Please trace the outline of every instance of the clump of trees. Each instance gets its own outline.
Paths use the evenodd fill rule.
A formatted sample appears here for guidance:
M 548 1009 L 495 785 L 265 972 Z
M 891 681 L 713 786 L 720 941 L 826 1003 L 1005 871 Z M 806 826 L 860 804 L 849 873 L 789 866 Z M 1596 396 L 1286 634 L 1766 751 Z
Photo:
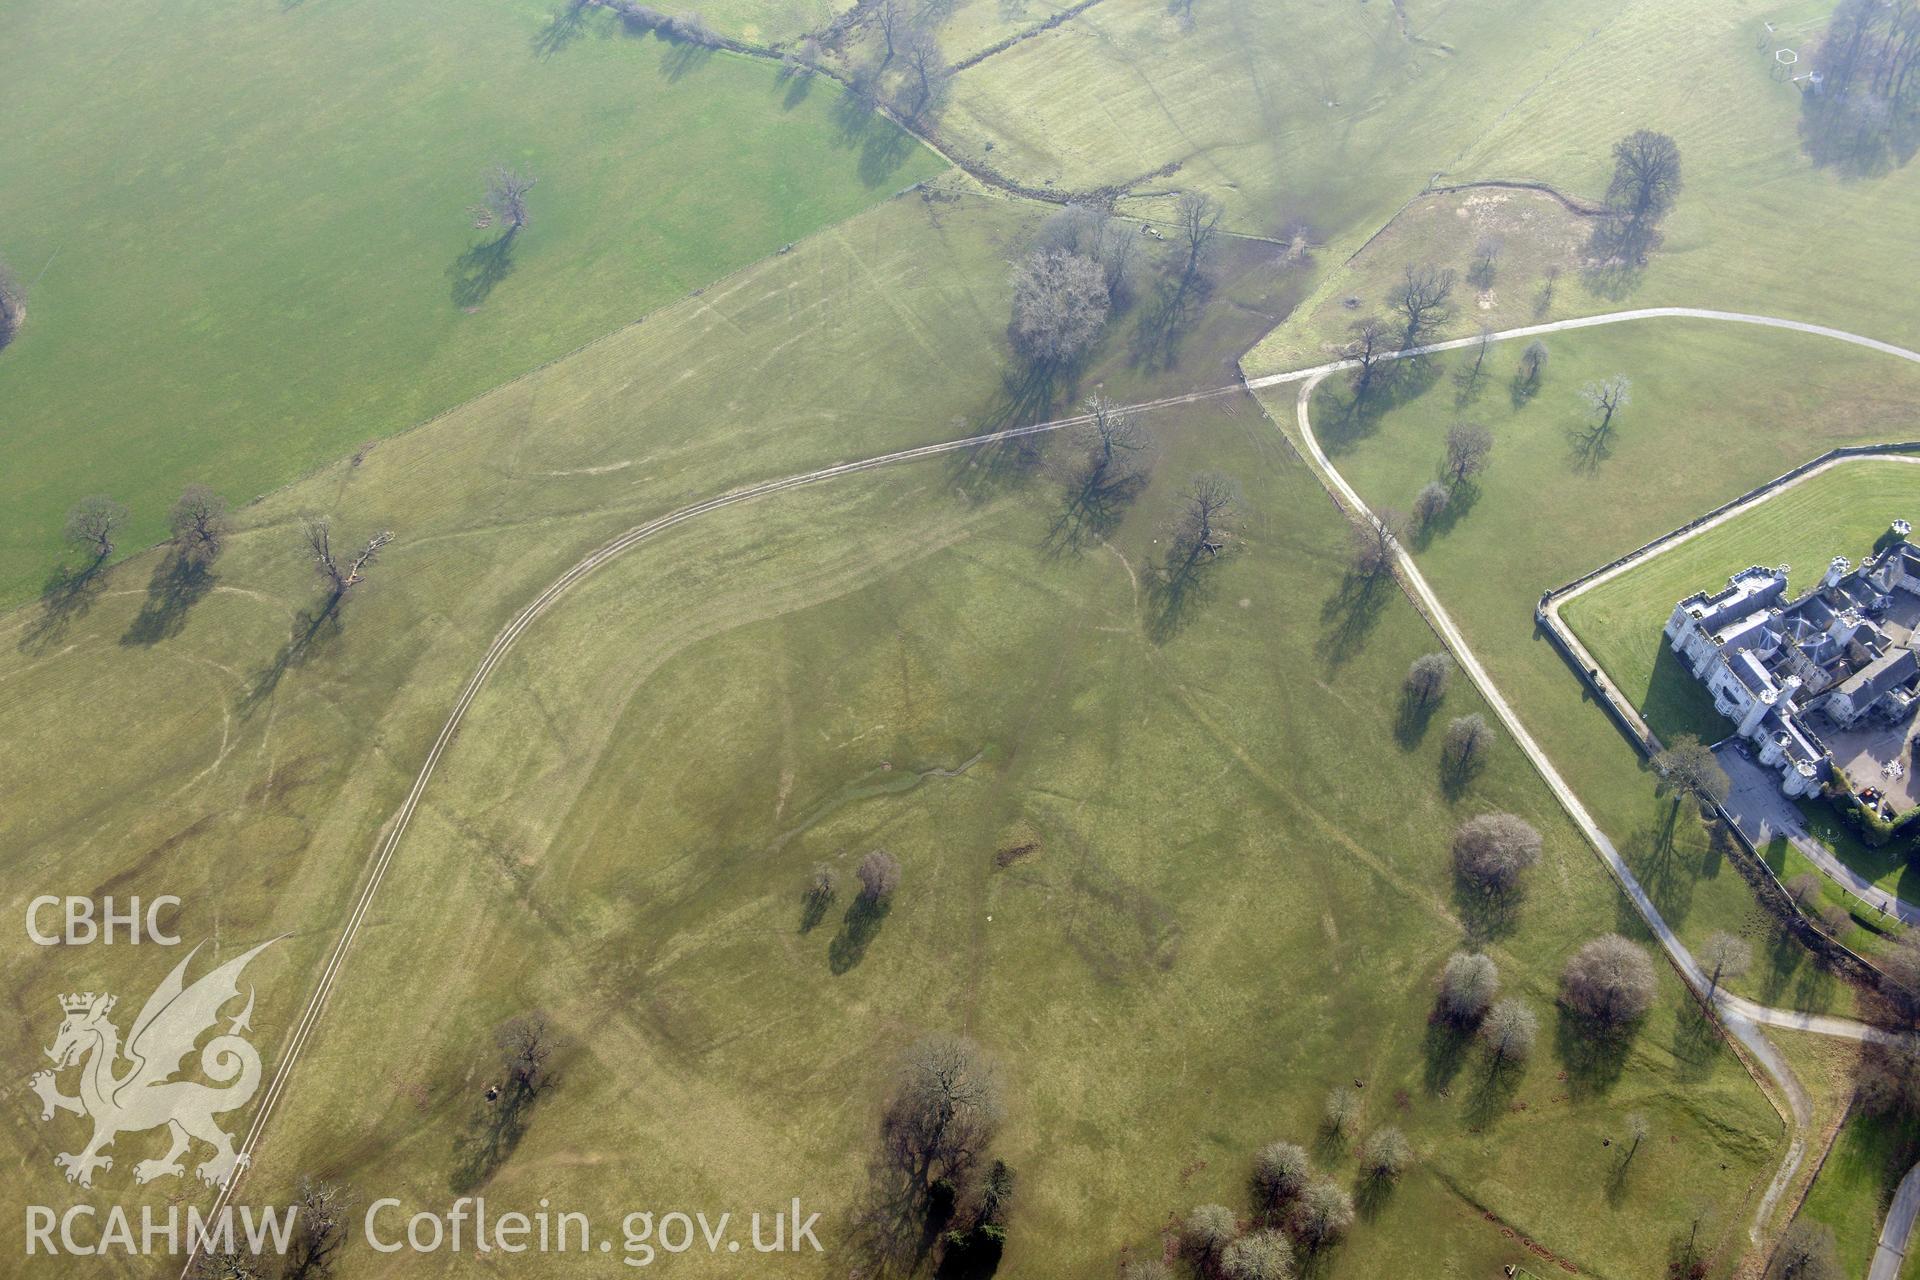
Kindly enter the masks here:
M 1680 151 L 1671 136 L 1642 128 L 1617 141 L 1613 151 L 1615 166 L 1607 191 L 1607 212 L 1594 233 L 1593 251 L 1601 260 L 1639 266 L 1659 241 L 1658 224 L 1674 205 L 1682 186 Z
M 1587 943 L 1569 960 L 1562 974 L 1561 995 L 1565 1007 L 1600 1033 L 1617 1033 L 1640 1021 L 1651 1007 L 1655 989 L 1655 974 L 1646 949 L 1617 934 L 1606 934 Z
M 1291 1280 L 1298 1256 L 1310 1258 L 1341 1240 L 1354 1221 L 1353 1200 L 1344 1190 L 1315 1171 L 1308 1153 L 1297 1144 L 1278 1140 L 1261 1148 L 1254 1156 L 1250 1186 L 1255 1216 L 1245 1229 L 1233 1210 L 1221 1204 L 1199 1204 L 1183 1218 L 1180 1230 L 1180 1249 L 1199 1274 L 1224 1280 Z M 1352 1122 L 1345 1103 L 1336 1105 L 1329 1101 L 1342 1130 Z M 1404 1150 L 1391 1153 L 1396 1170 L 1404 1165 Z
M 1912 154 L 1913 137 L 1920 128 L 1920 0 L 1840 0 L 1812 55 L 1812 70 L 1819 78 L 1803 97 L 1803 142 L 1815 162 L 1836 164 L 1853 173 L 1873 173 Z
M 1050 217 L 1039 238 L 1041 245 L 1092 260 L 1100 264 L 1106 280 L 1111 308 L 1123 308 L 1131 297 L 1133 256 L 1136 237 L 1129 224 L 1114 216 L 1110 204 L 1075 200 Z

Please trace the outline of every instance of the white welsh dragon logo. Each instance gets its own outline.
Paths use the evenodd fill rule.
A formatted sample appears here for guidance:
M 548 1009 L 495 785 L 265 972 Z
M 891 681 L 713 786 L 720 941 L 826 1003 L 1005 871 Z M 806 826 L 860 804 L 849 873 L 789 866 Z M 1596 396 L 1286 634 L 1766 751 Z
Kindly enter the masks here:
M 238 979 L 243 969 L 271 940 L 231 960 L 186 987 L 183 976 L 198 946 L 183 959 L 145 1002 L 122 1048 L 118 1030 L 108 1018 L 118 999 L 108 993 L 67 995 L 60 1002 L 65 1016 L 53 1046 L 46 1051 L 56 1066 L 32 1075 L 29 1084 L 43 1102 L 43 1122 L 61 1110 L 93 1119 L 93 1137 L 79 1153 L 55 1156 L 69 1181 L 90 1188 L 95 1169 L 112 1170 L 113 1159 L 101 1153 L 120 1135 L 167 1126 L 173 1144 L 162 1158 L 139 1161 L 133 1170 L 138 1183 L 184 1173 L 180 1159 L 195 1138 L 214 1148 L 214 1156 L 196 1167 L 201 1181 L 223 1187 L 243 1164 L 230 1137 L 213 1118 L 246 1105 L 259 1087 L 262 1069 L 258 1053 L 239 1033 L 249 1029 L 254 997 L 249 988 L 246 1007 L 199 1051 L 200 1070 L 223 1087 L 174 1078 L 204 1031 L 217 1025 L 221 1008 L 239 996 Z M 59 1093 L 57 1074 L 75 1066 L 79 1067 L 78 1096 Z M 129 1064 L 124 1072 L 115 1074 L 122 1056 Z

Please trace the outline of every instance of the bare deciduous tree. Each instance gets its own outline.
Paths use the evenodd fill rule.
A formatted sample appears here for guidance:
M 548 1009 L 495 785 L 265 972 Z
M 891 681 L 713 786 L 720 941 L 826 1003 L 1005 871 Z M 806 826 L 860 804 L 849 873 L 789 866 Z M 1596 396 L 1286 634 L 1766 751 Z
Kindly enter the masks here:
M 856 868 L 856 876 L 861 885 L 861 896 L 873 903 L 888 901 L 898 889 L 901 879 L 901 868 L 897 858 L 885 849 L 877 849 L 866 854 Z
M 997 1128 L 1001 1113 L 1000 1088 L 996 1073 L 979 1046 L 964 1038 L 935 1034 L 918 1041 L 902 1056 L 898 1084 L 883 1114 L 882 1135 L 888 1163 L 922 1193 L 942 1177 L 958 1185 L 985 1150 Z
M 1104 269 L 1093 259 L 1055 249 L 1031 253 L 1014 272 L 1012 335 L 1015 347 L 1026 358 L 1042 366 L 1064 366 L 1085 352 L 1099 335 L 1106 322 L 1111 300 Z
M 1614 428 L 1614 420 L 1618 412 L 1631 401 L 1631 381 L 1625 375 L 1617 374 L 1602 380 L 1587 383 L 1581 389 L 1579 394 L 1589 407 L 1589 421 L 1581 441 L 1589 453 L 1597 455 L 1605 452 Z
M 1523 350 L 1514 378 L 1514 387 L 1517 397 L 1522 399 L 1532 396 L 1538 389 L 1548 362 L 1548 349 L 1539 339 L 1533 339 Z
M 504 226 L 509 237 L 515 235 L 527 226 L 529 219 L 527 196 L 537 179 L 505 164 L 496 166 L 488 175 L 484 198 L 484 206 L 491 218 Z
M 1395 509 L 1382 507 L 1376 510 L 1372 518 L 1360 517 L 1349 522 L 1350 560 L 1351 569 L 1355 576 L 1370 582 L 1393 573 L 1396 550 L 1407 529 L 1407 518 Z
M 1453 867 L 1458 877 L 1489 895 L 1506 893 L 1516 886 L 1522 873 L 1538 861 L 1542 847 L 1542 837 L 1529 823 L 1515 815 L 1507 813 L 1488 813 L 1469 819 L 1458 828 L 1452 846 Z
M 1453 317 L 1451 297 L 1455 282 L 1455 272 L 1428 264 L 1419 266 L 1407 264 L 1402 279 L 1389 299 L 1402 318 L 1400 347 L 1410 350 L 1423 344 Z
M 1251 1232 L 1228 1243 L 1221 1252 L 1219 1268 L 1222 1280 L 1291 1280 L 1293 1273 L 1293 1249 L 1286 1236 L 1271 1229 Z
M 1082 479 L 1087 488 L 1104 489 L 1135 474 L 1151 442 L 1151 436 L 1138 416 L 1113 403 L 1103 394 L 1094 394 L 1084 404 L 1089 419 L 1075 434 L 1087 453 L 1087 464 Z
M 63 530 L 65 540 L 90 557 L 95 567 L 104 562 L 115 550 L 114 536 L 130 517 L 127 508 L 105 495 L 93 495 L 82 499 L 70 510 Z
M 1670 136 L 1642 128 L 1620 140 L 1614 148 L 1615 169 L 1607 191 L 1608 203 L 1615 212 L 1635 223 L 1651 224 L 1670 210 L 1682 185 L 1679 149 Z
M 1654 970 L 1644 948 L 1617 934 L 1606 934 L 1587 943 L 1569 961 L 1562 975 L 1562 999 L 1573 1012 L 1604 1030 L 1618 1029 L 1639 1020 L 1650 1009 L 1655 989 Z
M 1472 713 L 1449 721 L 1443 741 L 1442 761 L 1445 768 L 1457 776 L 1463 776 L 1479 768 L 1490 751 L 1494 740 L 1494 733 L 1480 713 Z
M 1474 248 L 1473 261 L 1468 273 L 1468 282 L 1477 289 L 1486 290 L 1492 288 L 1496 277 L 1498 260 L 1504 247 L 1503 238 L 1496 234 L 1488 234 L 1479 238 Z
M 1708 935 L 1697 957 L 1710 979 L 1708 997 L 1710 1002 L 1724 977 L 1739 977 L 1747 971 L 1752 961 L 1751 947 L 1736 935 L 1716 930 Z
M 902 112 L 909 121 L 920 121 L 935 113 L 945 101 L 950 84 L 951 72 L 936 33 L 930 26 L 917 24 L 908 33 L 902 44 L 902 54 L 906 69 L 901 105 Z
M 553 1084 L 553 1079 L 548 1065 L 554 1050 L 554 1037 L 545 1014 L 535 1011 L 509 1019 L 496 1033 L 495 1041 L 504 1078 L 503 1093 L 508 1109 L 533 1101 Z
M 351 1192 L 338 1184 L 303 1175 L 298 1184 L 294 1234 L 282 1280 L 318 1280 L 331 1274 L 336 1257 L 348 1237 L 347 1219 L 356 1202 Z
M 1327 1180 L 1320 1180 L 1310 1185 L 1295 1204 L 1289 1216 L 1289 1225 L 1295 1239 L 1303 1250 L 1313 1255 L 1339 1241 L 1352 1226 L 1354 1219 L 1354 1207 L 1351 1196 L 1341 1187 Z
M 1354 1090 L 1345 1086 L 1336 1086 L 1328 1093 L 1323 1110 L 1322 1125 L 1327 1134 L 1336 1139 L 1343 1138 L 1350 1134 L 1359 1117 L 1360 1101 Z
M 1453 660 L 1445 652 L 1435 652 L 1418 657 L 1410 666 L 1403 685 L 1404 694 L 1415 706 L 1424 708 L 1435 705 L 1444 697 L 1453 667 Z
M 1458 486 L 1486 468 L 1493 446 L 1492 432 L 1482 424 L 1470 421 L 1458 421 L 1449 428 L 1446 438 L 1446 457 L 1444 473 L 1450 484 Z
M 1352 389 L 1356 400 L 1364 399 L 1380 379 L 1384 361 L 1391 357 L 1392 341 L 1387 322 L 1376 313 L 1355 320 L 1348 328 L 1353 336 L 1347 346 L 1347 356 L 1356 362 L 1352 380 Z
M 1225 549 L 1229 532 L 1228 522 L 1237 501 L 1235 487 L 1230 479 L 1217 473 L 1202 473 L 1191 478 L 1181 497 L 1181 512 L 1175 538 L 1190 562 L 1201 556 L 1216 556 Z
M 1672 797 L 1676 809 L 1685 799 L 1692 799 L 1704 816 L 1726 799 L 1730 790 L 1730 779 L 1711 749 L 1695 735 L 1681 734 L 1652 758 L 1651 766 L 1659 780 L 1657 789 L 1660 795 Z
M 1491 1068 L 1496 1071 L 1508 1064 L 1524 1062 L 1530 1055 L 1538 1032 L 1538 1017 L 1519 999 L 1507 998 L 1495 1003 L 1480 1024 L 1480 1035 L 1486 1047 Z
M 1416 495 L 1412 508 L 1412 518 L 1416 528 L 1429 531 L 1445 512 L 1451 500 L 1451 490 L 1444 484 L 1438 481 L 1432 481 L 1425 484 Z
M 1766 1280 L 1841 1280 L 1845 1273 L 1839 1261 L 1836 1241 L 1831 1227 L 1808 1218 L 1796 1218 L 1785 1231 L 1766 1272 Z
M 192 1273 L 193 1280 L 265 1280 L 267 1270 L 255 1255 L 228 1249 L 203 1248 L 195 1258 Z
M 1232 1211 L 1220 1204 L 1202 1204 L 1189 1211 L 1182 1225 L 1181 1244 L 1183 1249 L 1198 1265 L 1213 1266 L 1224 1249 L 1237 1233 L 1238 1223 Z
M 1438 1010 L 1442 1018 L 1458 1025 L 1471 1025 L 1480 1020 L 1493 1003 L 1499 984 L 1497 965 L 1485 954 L 1462 952 L 1451 955 L 1443 968 L 1439 983 Z
M 1255 1155 L 1253 1180 L 1255 1194 L 1262 1209 L 1270 1213 L 1283 1208 L 1305 1191 L 1312 1173 L 1310 1160 L 1305 1150 L 1296 1144 L 1285 1142 L 1273 1142 L 1261 1148 Z
M 1183 194 L 1176 204 L 1175 216 L 1178 238 L 1185 251 L 1185 258 L 1181 273 L 1181 283 L 1183 288 L 1197 280 L 1205 264 L 1206 259 L 1217 237 L 1224 210 L 1220 203 L 1204 193 L 1190 191 Z
M 311 517 L 302 521 L 302 540 L 329 593 L 328 610 L 337 605 L 347 594 L 364 581 L 365 574 L 392 539 L 390 531 L 376 534 L 349 560 L 337 555 L 331 544 L 331 523 L 327 517 Z
M 1357 1153 L 1360 1171 L 1363 1178 L 1372 1183 L 1391 1183 L 1399 1178 L 1412 1158 L 1411 1146 L 1403 1133 L 1397 1128 L 1389 1126 L 1375 1131 L 1363 1141 Z
M 228 509 L 226 501 L 206 485 L 189 485 L 169 513 L 169 526 L 176 552 L 182 564 L 193 570 L 204 570 L 220 555 L 228 529 Z

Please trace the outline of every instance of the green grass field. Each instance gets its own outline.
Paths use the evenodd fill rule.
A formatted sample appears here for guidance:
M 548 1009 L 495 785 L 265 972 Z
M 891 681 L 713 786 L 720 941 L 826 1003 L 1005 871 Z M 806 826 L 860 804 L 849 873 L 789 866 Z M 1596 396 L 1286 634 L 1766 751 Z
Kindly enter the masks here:
M 1336 466 L 1375 504 L 1405 508 L 1439 463 L 1447 425 L 1464 416 L 1488 423 L 1496 440 L 1491 466 L 1443 529 L 1415 543 L 1422 569 L 1525 720 L 1631 861 L 1671 923 L 1687 938 L 1721 927 L 1757 936 L 1765 921 L 1736 872 L 1704 845 L 1677 855 L 1659 854 L 1653 788 L 1636 755 L 1533 626 L 1533 610 L 1540 593 L 1632 549 L 1835 444 L 1910 438 L 1917 378 L 1905 365 L 1830 341 L 1704 322 L 1652 321 L 1550 338 L 1548 374 L 1537 396 L 1516 401 L 1508 384 L 1518 352 L 1503 343 L 1489 357 L 1487 378 L 1470 401 L 1456 377 L 1468 356 L 1437 359 L 1426 378 L 1409 380 L 1384 412 L 1351 413 L 1344 385 L 1324 383 L 1316 398 L 1315 425 Z M 1634 393 L 1611 456 L 1590 467 L 1577 458 L 1567 433 L 1581 423 L 1578 386 L 1616 371 L 1634 378 Z M 1745 980 L 1749 993 L 1773 1001 L 1830 1007 L 1846 993 L 1791 949 L 1761 949 L 1768 962 Z M 1291 388 L 1270 400 L 1271 412 L 1292 414 Z M 1764 371 L 1794 369 L 1785 384 Z
M 1214 1197 L 1239 1204 L 1249 1152 L 1272 1136 L 1306 1136 L 1327 1087 L 1362 1078 L 1369 1124 L 1402 1124 L 1421 1151 L 1420 1167 L 1334 1257 L 1334 1275 L 1403 1272 L 1438 1260 L 1469 1274 L 1526 1256 L 1501 1223 L 1598 1273 L 1619 1273 L 1678 1218 L 1681 1186 L 1714 1194 L 1736 1219 L 1768 1179 L 1781 1128 L 1743 1070 L 1692 1018 L 1673 978 L 1612 1084 L 1596 1079 L 1550 1017 L 1554 976 L 1568 950 L 1632 914 L 1509 746 L 1462 795 L 1438 787 L 1434 732 L 1395 741 L 1398 675 L 1434 638 L 1397 597 L 1351 618 L 1340 592 L 1341 525 L 1280 434 L 1245 401 L 1220 401 L 1155 418 L 1164 446 L 1153 488 L 1106 546 L 1053 557 L 1040 544 L 1058 500 L 1050 477 L 936 461 L 734 509 L 615 562 L 535 627 L 476 706 L 410 835 L 254 1176 L 267 1189 L 315 1166 L 367 1188 L 444 1205 L 497 1018 L 537 1003 L 566 1031 L 563 1082 L 487 1189 L 493 1203 L 542 1194 L 610 1218 L 644 1200 L 747 1210 L 798 1193 L 839 1224 L 858 1197 L 890 1053 L 924 1028 L 969 1029 L 1006 1065 L 1011 1109 L 1001 1150 L 1023 1171 L 1022 1208 L 1005 1274 L 1106 1275 L 1122 1247 L 1152 1249 L 1167 1213 Z M 27 746 L 15 783 L 37 802 L 4 814 L 12 903 L 48 882 L 187 896 L 186 931 L 242 940 L 295 929 L 257 968 L 263 1033 L 282 1035 L 372 846 L 475 657 L 509 612 L 612 531 L 731 484 L 965 431 L 997 415 L 1005 256 L 1036 224 L 1023 205 L 917 196 L 888 203 L 592 349 L 249 508 L 215 587 L 157 644 L 122 643 L 144 604 L 151 556 L 115 568 L 83 612 L 16 611 L 0 661 L 0 733 Z M 1462 928 L 1444 864 L 1446 826 L 1487 806 L 1524 812 L 1549 839 L 1517 930 L 1496 944 L 1509 985 L 1543 1011 L 1541 1053 L 1511 1096 L 1481 1088 L 1473 1058 L 1451 1068 L 1427 1036 L 1431 979 Z M 1230 470 L 1246 494 L 1245 546 L 1162 643 L 1144 578 L 1180 477 L 1202 465 Z M 1125 400 L 1215 383 L 1223 360 L 1287 306 L 1289 281 L 1249 254 L 1170 371 L 1147 379 L 1116 356 L 1090 372 Z M 398 539 L 335 635 L 291 656 L 285 638 L 313 591 L 291 545 L 293 515 L 318 508 L 352 531 L 393 525 Z M 900 902 L 856 966 L 833 973 L 833 923 L 800 935 L 797 875 L 817 858 L 846 862 L 880 842 L 908 866 Z M 136 963 L 96 971 L 34 949 L 13 963 L 22 1010 L 50 1009 L 59 989 L 150 980 Z M 9 1129 L 9 1190 L 43 1191 L 64 1135 L 29 1123 Z M 1606 1145 L 1635 1109 L 1664 1137 L 1619 1181 Z M 24 1061 L 46 1026 L 29 1012 L 7 1042 Z M 993 853 L 1029 832 L 1039 851 L 1002 870 Z M 113 787 L 73 788 L 81 768 Z
M 769 65 L 621 35 L 606 15 L 590 16 L 572 38 L 543 48 L 549 17 L 540 5 L 490 0 L 377 10 L 363 4 L 130 6 L 111 15 L 22 4 L 0 5 L 0 172 L 0 253 L 30 285 L 27 325 L 0 359 L 8 448 L 0 502 L 0 603 L 16 603 L 37 589 L 56 557 L 63 513 L 81 495 L 106 491 L 134 509 L 124 550 L 155 541 L 182 485 L 204 481 L 242 502 L 631 321 L 939 170 L 941 162 L 887 124 L 847 114 L 832 83 L 783 84 Z M 529 229 L 502 252 L 469 212 L 493 163 L 518 164 L 537 177 Z
M 1801 1217 L 1826 1224 L 1834 1230 L 1840 1257 L 1848 1275 L 1865 1275 L 1872 1260 L 1879 1230 L 1895 1188 L 1920 1154 L 1920 1123 L 1857 1111 L 1848 1116 L 1800 1212 Z

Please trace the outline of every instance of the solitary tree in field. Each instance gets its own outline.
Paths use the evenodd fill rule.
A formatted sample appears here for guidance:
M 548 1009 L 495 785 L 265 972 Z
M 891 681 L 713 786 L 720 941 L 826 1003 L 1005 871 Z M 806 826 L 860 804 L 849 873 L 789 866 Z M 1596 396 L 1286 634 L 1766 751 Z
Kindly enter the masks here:
M 1711 812 L 1713 806 L 1724 802 L 1730 791 L 1730 779 L 1711 749 L 1690 733 L 1676 736 L 1672 744 L 1653 756 L 1652 767 L 1658 778 L 1658 794 L 1671 797 L 1676 811 L 1683 801 L 1691 798 L 1703 815 Z
M 1523 399 L 1530 397 L 1537 391 L 1548 363 L 1548 350 L 1544 343 L 1535 338 L 1524 348 L 1514 378 L 1516 396 Z
M 350 557 L 336 553 L 332 545 L 330 520 L 325 517 L 313 517 L 302 521 L 302 541 L 329 594 L 324 612 L 331 612 L 352 590 L 363 582 L 366 573 L 393 539 L 390 532 L 377 533 L 356 553 Z
M 203 570 L 210 566 L 223 549 L 228 527 L 227 502 L 206 485 L 190 485 L 182 493 L 169 514 L 169 525 L 176 553 L 182 565 L 193 571 Z
M 1709 977 L 1710 983 L 1707 997 L 1710 1002 L 1723 978 L 1742 976 L 1751 965 L 1752 953 L 1750 946 L 1738 936 L 1722 931 L 1715 931 L 1709 934 L 1697 958 Z
M 1293 1280 L 1293 1249 L 1286 1236 L 1275 1230 L 1258 1230 L 1230 1241 L 1221 1252 L 1219 1267 L 1222 1280 Z
M 1616 1031 L 1641 1019 L 1651 1006 L 1655 988 L 1654 970 L 1645 949 L 1617 934 L 1606 934 L 1587 943 L 1569 961 L 1562 975 L 1562 999 L 1569 1009 L 1603 1031 Z
M 484 197 L 484 206 L 492 220 L 504 226 L 506 236 L 510 238 L 525 228 L 529 219 L 527 196 L 538 180 L 515 168 L 503 164 L 495 167 L 488 175 Z
M 1262 1147 L 1256 1155 L 1254 1165 L 1254 1189 L 1261 1209 L 1270 1213 L 1284 1208 L 1301 1195 L 1309 1184 L 1312 1174 L 1311 1165 L 1306 1151 L 1295 1143 L 1275 1142 Z
M 1488 813 L 1465 821 L 1456 832 L 1452 848 L 1453 868 L 1460 879 L 1484 893 L 1492 895 L 1506 894 L 1518 884 L 1521 874 L 1539 860 L 1543 839 L 1532 826 L 1518 816 L 1506 813 Z
M 1524 1062 L 1531 1054 L 1538 1029 L 1538 1018 L 1524 1003 L 1509 997 L 1495 1003 L 1480 1024 L 1480 1036 L 1486 1047 L 1490 1067 L 1495 1073 L 1508 1064 Z
M 1084 402 L 1089 421 L 1077 431 L 1078 440 L 1087 451 L 1087 463 L 1082 478 L 1083 488 L 1092 491 L 1106 491 L 1115 485 L 1130 482 L 1139 472 L 1140 465 L 1151 442 L 1151 436 L 1138 416 L 1114 404 L 1103 394 L 1095 394 Z
M 1061 250 L 1042 250 L 1025 257 L 1014 273 L 1012 336 L 1017 351 L 1040 367 L 1058 367 L 1068 365 L 1090 347 L 1105 325 L 1111 301 L 1105 272 L 1097 261 Z
M 1417 493 L 1412 508 L 1412 518 L 1416 527 L 1423 530 L 1430 530 L 1438 519 L 1444 514 L 1451 500 L 1451 490 L 1444 484 L 1438 481 L 1430 481 Z
M 1621 1165 L 1623 1169 L 1631 1162 L 1649 1135 L 1650 1127 L 1646 1114 L 1639 1112 L 1630 1112 L 1625 1118 L 1625 1134 L 1622 1140 L 1624 1149 L 1621 1155 Z
M 1202 473 L 1191 478 L 1181 497 L 1181 514 L 1175 531 L 1176 545 L 1190 564 L 1201 556 L 1214 557 L 1226 548 L 1228 533 L 1227 522 L 1236 502 L 1235 487 L 1230 479 L 1217 473 Z
M 1620 140 L 1614 147 L 1615 169 L 1606 194 L 1610 208 L 1634 227 L 1650 227 L 1670 210 L 1682 186 L 1679 148 L 1670 136 L 1642 128 Z
M 551 1086 L 553 1079 L 548 1065 L 554 1050 L 554 1037 L 545 1014 L 536 1011 L 509 1019 L 495 1035 L 505 1079 L 503 1094 L 510 1106 L 529 1102 Z
M 1454 314 L 1451 298 L 1456 274 L 1449 268 L 1443 269 L 1430 264 L 1418 266 L 1407 264 L 1401 279 L 1389 299 L 1401 318 L 1400 348 L 1410 350 L 1427 342 Z
M 883 849 L 876 849 L 864 856 L 856 869 L 856 876 L 861 885 L 861 896 L 873 904 L 888 901 L 898 889 L 901 879 L 901 867 L 894 855 Z
M 1456 718 L 1449 722 L 1443 742 L 1443 766 L 1456 777 L 1463 778 L 1479 768 L 1492 748 L 1494 736 L 1484 717 L 1477 712 Z
M 818 925 L 825 916 L 837 893 L 837 880 L 833 870 L 827 863 L 817 863 L 809 873 L 803 893 L 802 932 L 807 931 Z
M 1215 1265 L 1225 1247 L 1237 1234 L 1238 1224 L 1234 1214 L 1226 1206 L 1210 1203 L 1197 1206 L 1188 1213 L 1182 1226 L 1181 1237 L 1182 1249 L 1199 1265 L 1209 1267 Z
M 1579 393 L 1589 410 L 1588 423 L 1581 437 L 1582 449 L 1590 456 L 1597 458 L 1607 453 L 1617 413 L 1629 403 L 1631 398 L 1631 381 L 1624 375 L 1616 374 L 1605 379 L 1584 384 Z
M 959 1185 L 983 1154 L 999 1123 L 1002 1107 L 997 1073 L 978 1045 L 964 1038 L 936 1034 L 914 1044 L 902 1058 L 898 1083 L 883 1116 L 883 1140 L 887 1161 L 923 1197 L 939 1178 Z
M 1392 338 L 1387 322 L 1378 314 L 1371 314 L 1351 323 L 1348 330 L 1352 335 L 1346 350 L 1347 357 L 1356 362 L 1351 383 L 1355 401 L 1363 400 L 1375 386 L 1392 351 Z
M 1499 983 L 1497 966 L 1485 954 L 1461 952 L 1449 957 L 1440 977 L 1438 1008 L 1440 1015 L 1449 1022 L 1464 1026 L 1478 1022 L 1492 1005 Z
M 283 1274 L 284 1280 L 321 1280 L 330 1275 L 337 1255 L 347 1238 L 348 1216 L 355 1203 L 352 1193 L 338 1184 L 303 1175 L 298 1184 L 294 1235 Z
M 1360 1100 L 1353 1089 L 1343 1085 L 1336 1086 L 1329 1092 L 1323 1110 L 1322 1128 L 1333 1139 L 1344 1139 L 1350 1135 L 1359 1118 Z
M 1354 1207 L 1351 1196 L 1341 1187 L 1327 1180 L 1319 1180 L 1310 1185 L 1295 1204 L 1289 1215 L 1289 1226 L 1294 1238 L 1306 1253 L 1313 1254 L 1338 1242 L 1354 1222 Z
M 1477 289 L 1486 290 L 1493 286 L 1497 272 L 1498 260 L 1504 247 L 1504 239 L 1495 233 L 1479 237 L 1474 249 L 1473 261 L 1468 273 L 1468 282 Z
M 1406 696 L 1416 707 L 1425 708 L 1436 704 L 1444 697 L 1453 666 L 1452 659 L 1442 651 L 1417 657 L 1410 666 L 1403 688 Z
M 1361 1144 L 1357 1156 L 1362 1177 L 1370 1183 L 1380 1184 L 1396 1182 L 1412 1159 L 1411 1146 L 1403 1133 L 1397 1128 L 1389 1126 L 1375 1131 Z
M 903 44 L 902 56 L 906 68 L 901 106 L 908 121 L 919 121 L 933 114 L 945 100 L 950 83 L 951 73 L 936 32 L 927 25 L 916 25 L 908 34 Z
M 114 536 L 130 517 L 127 508 L 104 495 L 93 495 L 80 500 L 69 512 L 64 529 L 64 539 L 91 558 L 91 568 L 98 568 L 115 550 Z
M 1445 477 L 1453 485 L 1458 486 L 1484 470 L 1488 462 L 1493 446 L 1492 432 L 1482 424 L 1469 421 L 1458 421 L 1449 428 L 1446 439 Z
M 1200 192 L 1187 192 L 1182 195 L 1176 205 L 1175 217 L 1179 242 L 1186 252 L 1180 279 L 1183 290 L 1198 279 L 1210 251 L 1217 237 L 1224 210 L 1218 201 Z

